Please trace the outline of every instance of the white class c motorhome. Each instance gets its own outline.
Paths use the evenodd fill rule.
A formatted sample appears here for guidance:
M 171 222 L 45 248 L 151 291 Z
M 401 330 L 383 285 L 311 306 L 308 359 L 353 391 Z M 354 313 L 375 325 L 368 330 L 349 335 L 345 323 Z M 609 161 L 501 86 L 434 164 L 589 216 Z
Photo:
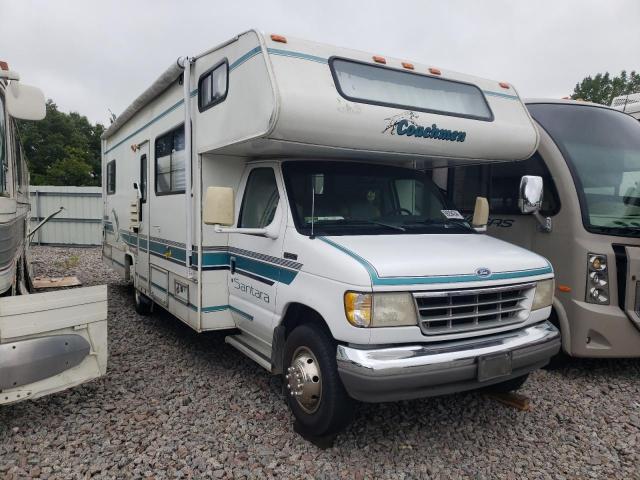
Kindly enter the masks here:
M 532 99 L 525 102 L 539 128 L 541 138 L 537 153 L 524 162 L 450 169 L 447 181 L 452 200 L 470 214 L 473 203 L 472 195 L 485 195 L 489 200 L 491 215 L 488 229 L 491 235 L 537 252 L 550 260 L 555 269 L 556 283 L 552 320 L 561 330 L 564 353 L 578 357 L 640 357 L 640 124 L 630 116 L 602 105 L 571 100 Z M 522 175 L 538 175 L 544 178 L 544 197 L 541 211 L 534 217 L 522 214 L 518 206 L 519 191 L 510 184 Z
M 196 57 L 179 59 L 113 123 L 103 136 L 104 198 L 104 260 L 135 284 L 136 310 L 147 313 L 154 304 L 163 307 L 196 330 L 231 330 L 225 340 L 273 374 L 283 374 L 287 399 L 301 431 L 316 437 L 335 433 L 348 422 L 356 400 L 374 402 L 422 397 L 499 384 L 501 389 L 516 389 L 531 371 L 544 365 L 559 349 L 559 333 L 548 321 L 554 277 L 549 263 L 540 256 L 476 232 L 446 201 L 430 179 L 414 167 L 528 158 L 537 148 L 538 135 L 531 119 L 512 86 L 417 64 L 250 30 Z M 480 201 L 476 218 L 481 225 L 484 203 Z M 526 200 L 538 202 L 535 186 Z
M 29 172 L 19 137 L 17 120 L 39 120 L 45 117 L 45 102 L 43 93 L 37 88 L 20 83 L 17 72 L 9 70 L 7 62 L 0 62 L 0 405 L 36 398 L 72 387 L 105 374 L 107 362 L 107 286 L 97 286 L 45 293 L 31 294 L 31 266 L 29 262 L 29 238 L 47 219 L 30 232 Z

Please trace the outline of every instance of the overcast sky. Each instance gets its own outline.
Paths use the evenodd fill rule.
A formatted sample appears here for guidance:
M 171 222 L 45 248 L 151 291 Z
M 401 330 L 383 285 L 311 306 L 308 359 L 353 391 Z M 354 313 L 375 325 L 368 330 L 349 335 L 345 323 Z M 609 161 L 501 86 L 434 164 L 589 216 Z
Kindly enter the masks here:
M 107 123 L 109 109 L 118 114 L 179 56 L 196 54 L 250 28 L 304 38 L 406 59 L 513 83 L 524 97 L 540 96 L 561 97 L 571 93 L 575 84 L 585 76 L 605 71 L 640 70 L 640 0 L 440 0 L 436 1 L 366 0 L 197 1 L 139 0 L 135 1 L 89 0 L 68 1 L 0 0 L 0 58 L 20 73 L 24 82 L 38 86 L 65 111 L 77 111 L 94 121 Z

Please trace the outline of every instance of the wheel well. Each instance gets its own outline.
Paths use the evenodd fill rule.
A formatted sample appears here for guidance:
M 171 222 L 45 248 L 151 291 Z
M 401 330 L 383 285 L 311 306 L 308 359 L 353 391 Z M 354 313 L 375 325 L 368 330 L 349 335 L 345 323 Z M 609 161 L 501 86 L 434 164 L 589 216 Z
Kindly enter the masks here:
M 127 282 L 131 281 L 131 267 L 133 264 L 133 258 L 131 254 L 125 254 L 125 259 L 124 257 L 125 265 L 125 281 Z
M 297 303 L 293 303 L 288 306 L 282 321 L 274 330 L 273 335 L 271 357 L 272 373 L 277 374 L 282 374 L 284 346 L 287 338 L 294 329 L 302 324 L 311 323 L 321 326 L 327 333 L 332 338 L 331 332 L 326 322 L 320 314 L 315 310 L 303 304 Z
M 320 324 L 331 336 L 331 332 L 324 318 L 315 310 L 303 304 L 297 303 L 291 303 L 288 307 L 281 323 L 284 327 L 285 339 L 298 326 L 307 323 Z

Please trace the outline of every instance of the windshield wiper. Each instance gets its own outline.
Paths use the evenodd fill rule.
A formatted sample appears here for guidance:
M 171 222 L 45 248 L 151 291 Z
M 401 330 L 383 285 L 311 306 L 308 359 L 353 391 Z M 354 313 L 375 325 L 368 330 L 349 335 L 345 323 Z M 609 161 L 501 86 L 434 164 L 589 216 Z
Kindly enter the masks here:
M 441 225 L 446 227 L 446 225 L 453 225 L 465 228 L 470 230 L 475 231 L 465 220 L 453 219 L 438 220 L 432 219 L 426 219 L 422 220 L 412 220 L 412 222 L 403 223 L 406 225 L 412 224 L 437 225 Z
M 355 220 L 353 221 L 366 223 L 373 224 L 389 228 L 405 232 L 406 230 L 407 229 L 399 225 L 396 225 L 369 219 L 353 219 Z
M 343 220 L 325 221 L 320 223 L 316 223 L 316 226 L 338 226 L 345 227 L 350 225 L 359 224 L 369 224 L 376 225 L 396 230 L 405 232 L 407 229 L 399 225 L 396 225 L 369 219 L 341 219 Z

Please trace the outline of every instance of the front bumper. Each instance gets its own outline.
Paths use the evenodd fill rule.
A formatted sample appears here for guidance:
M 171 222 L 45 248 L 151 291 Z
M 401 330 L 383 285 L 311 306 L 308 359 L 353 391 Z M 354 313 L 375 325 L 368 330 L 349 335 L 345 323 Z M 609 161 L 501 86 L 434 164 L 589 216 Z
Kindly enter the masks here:
M 368 402 L 384 402 L 440 395 L 478 388 L 508 380 L 528 373 L 545 365 L 560 350 L 560 333 L 550 322 L 546 321 L 535 325 L 496 335 L 434 344 L 407 345 L 374 349 L 365 349 L 339 345 L 337 351 L 337 363 L 339 374 L 349 395 L 358 400 Z

